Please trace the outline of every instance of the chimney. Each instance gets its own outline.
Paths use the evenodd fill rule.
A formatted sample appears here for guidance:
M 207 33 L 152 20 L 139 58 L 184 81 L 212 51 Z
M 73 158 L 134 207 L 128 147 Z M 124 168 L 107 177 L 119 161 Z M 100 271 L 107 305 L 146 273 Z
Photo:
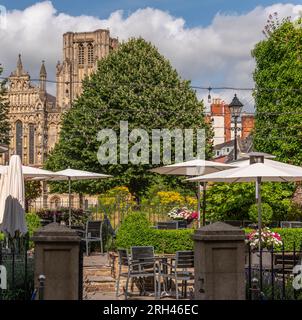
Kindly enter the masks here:
M 252 115 L 242 114 L 241 119 L 241 135 L 242 139 L 244 139 L 249 136 L 254 127 L 254 121 L 255 123 L 254 115 Z
M 227 142 L 231 140 L 231 114 L 228 105 L 225 104 L 224 107 L 224 124 L 225 128 L 224 130 L 225 142 Z

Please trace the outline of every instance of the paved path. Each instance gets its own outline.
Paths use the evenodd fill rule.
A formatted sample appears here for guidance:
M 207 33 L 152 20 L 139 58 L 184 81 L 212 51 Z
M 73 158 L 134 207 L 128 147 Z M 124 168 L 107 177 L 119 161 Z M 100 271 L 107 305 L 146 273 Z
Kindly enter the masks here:
M 83 265 L 84 267 L 84 289 L 83 300 L 124 300 L 125 298 L 123 294 L 116 298 L 115 291 L 115 280 L 111 274 L 111 269 L 108 258 L 107 254 L 94 253 L 88 257 L 84 255 Z M 142 296 L 134 295 L 128 299 L 131 300 L 154 300 L 154 296 Z M 169 300 L 173 300 L 176 298 L 170 297 L 165 297 L 161 299 L 162 301 Z

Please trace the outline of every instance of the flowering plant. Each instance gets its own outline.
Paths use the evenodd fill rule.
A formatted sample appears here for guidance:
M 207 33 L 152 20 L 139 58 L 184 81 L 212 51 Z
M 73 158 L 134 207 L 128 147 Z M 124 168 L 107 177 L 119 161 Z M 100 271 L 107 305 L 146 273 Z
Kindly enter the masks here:
M 277 233 L 270 230 L 270 229 L 266 227 L 262 229 L 261 230 L 261 247 L 264 248 L 268 248 L 277 247 L 281 245 L 282 245 L 282 240 L 280 234 Z M 250 245 L 252 249 L 256 249 L 259 248 L 259 230 L 254 230 L 256 231 L 253 231 L 247 235 L 247 241 Z
M 172 209 L 168 214 L 169 217 L 176 220 L 179 219 L 183 219 L 190 223 L 191 222 L 196 219 L 197 219 L 197 215 L 198 216 L 196 212 L 190 211 L 187 207 L 177 208 L 176 207 Z

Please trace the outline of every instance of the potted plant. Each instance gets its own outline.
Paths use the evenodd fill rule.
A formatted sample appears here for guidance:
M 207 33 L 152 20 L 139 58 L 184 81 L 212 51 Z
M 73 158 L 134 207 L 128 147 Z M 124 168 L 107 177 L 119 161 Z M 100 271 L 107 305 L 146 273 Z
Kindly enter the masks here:
M 262 264 L 263 268 L 271 268 L 271 250 L 282 245 L 282 240 L 280 234 L 272 231 L 267 227 L 261 229 L 261 237 L 262 259 Z M 255 230 L 247 235 L 247 241 L 250 246 L 252 251 L 251 260 L 251 266 L 259 266 L 260 262 L 259 241 L 259 230 Z

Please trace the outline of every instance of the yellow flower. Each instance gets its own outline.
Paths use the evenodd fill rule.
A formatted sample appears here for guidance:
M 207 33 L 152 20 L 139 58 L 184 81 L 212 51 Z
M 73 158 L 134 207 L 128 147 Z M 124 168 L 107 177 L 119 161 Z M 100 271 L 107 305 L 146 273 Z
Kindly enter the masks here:
M 180 193 L 172 191 L 161 191 L 156 194 L 158 195 L 160 199 L 160 203 L 163 205 L 176 204 L 180 204 L 184 203 L 184 197 L 180 195 Z
M 186 203 L 188 206 L 189 207 L 195 208 L 197 205 L 197 199 L 194 197 L 190 196 L 186 196 L 185 199 Z

